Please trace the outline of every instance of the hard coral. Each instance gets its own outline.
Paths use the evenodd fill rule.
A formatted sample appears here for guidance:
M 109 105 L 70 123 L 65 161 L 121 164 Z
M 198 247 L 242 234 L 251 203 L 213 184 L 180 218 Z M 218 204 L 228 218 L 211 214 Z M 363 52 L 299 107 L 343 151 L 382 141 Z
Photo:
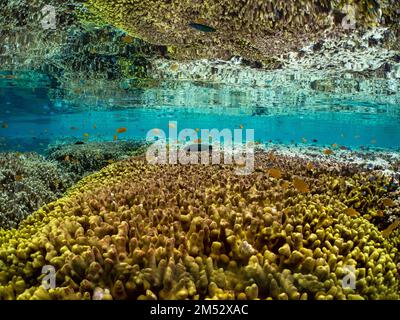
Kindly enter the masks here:
M 351 217 L 344 212 L 347 207 L 337 193 L 337 184 L 322 174 L 328 169 L 321 166 L 311 169 L 299 160 L 290 166 L 288 159 L 268 156 L 263 152 L 256 157 L 256 170 L 249 176 L 237 176 L 232 165 L 197 166 L 193 165 L 150 165 L 140 158 L 134 158 L 110 165 L 98 173 L 87 177 L 70 190 L 67 196 L 42 208 L 23 222 L 17 231 L 0 231 L 0 299 L 235 299 L 382 299 L 399 298 L 399 282 L 396 265 L 399 261 L 398 248 L 399 230 L 394 231 L 387 240 L 374 225 L 362 217 Z M 56 288 L 45 290 L 41 285 L 41 267 L 51 264 L 56 270 Z M 310 183 L 310 192 L 301 195 L 289 182 L 294 175 Z M 354 289 L 341 286 L 348 267 L 355 267 L 356 285 Z M 267 176 L 268 167 L 280 167 L 284 173 L 278 179 Z M 285 188 L 281 186 L 283 181 L 289 181 Z
M 59 198 L 73 183 L 72 175 L 65 173 L 59 165 L 55 162 L 49 161 L 37 154 L 33 153 L 20 154 L 16 153 L 0 153 L 0 228 L 12 228 L 17 226 L 19 222 L 38 209 L 43 205 Z
M 380 24 L 396 25 L 398 18 L 396 14 L 396 5 L 387 0 L 378 2 L 374 0 L 351 1 L 309 0 L 296 1 L 274 0 L 263 1 L 251 0 L 238 1 L 226 0 L 190 1 L 192 0 L 154 1 L 130 0 L 131 1 L 88 0 L 86 4 L 93 14 L 102 18 L 111 24 L 126 31 L 130 34 L 151 43 L 165 45 L 170 48 L 169 52 L 180 58 L 228 58 L 234 55 L 239 55 L 254 61 L 262 61 L 265 65 L 270 66 L 277 64 L 271 57 L 293 50 L 302 46 L 308 38 L 322 38 L 322 31 L 337 27 L 338 32 L 347 32 L 342 26 L 342 22 L 348 14 L 357 23 L 357 27 L 376 26 Z M 213 33 L 206 33 L 190 28 L 191 23 L 206 25 L 217 30 Z

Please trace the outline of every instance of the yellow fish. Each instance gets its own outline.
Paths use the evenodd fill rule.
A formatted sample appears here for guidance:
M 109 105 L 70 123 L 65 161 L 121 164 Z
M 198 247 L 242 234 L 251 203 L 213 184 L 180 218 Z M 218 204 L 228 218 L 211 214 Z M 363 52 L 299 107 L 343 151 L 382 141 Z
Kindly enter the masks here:
M 89 134 L 88 133 L 84 133 L 83 136 L 83 137 L 88 138 L 89 136 Z
M 133 42 L 133 37 L 129 36 L 130 35 L 126 35 L 122 37 L 121 40 L 125 43 L 129 44 Z
M 22 175 L 16 175 L 15 178 L 16 181 L 21 181 L 22 179 Z
M 352 208 L 347 208 L 345 211 L 346 214 L 353 217 L 355 216 L 359 216 L 361 214 L 353 208 L 351 207 Z
M 290 184 L 289 183 L 288 181 L 284 181 L 281 183 L 281 187 L 286 190 L 287 189 L 288 189 Z
M 392 207 L 394 204 L 393 200 L 388 198 L 383 198 L 382 201 L 383 205 L 387 207 Z
M 300 192 L 304 193 L 308 193 L 309 192 L 309 188 L 308 184 L 302 179 L 300 178 L 295 177 L 297 178 L 294 178 L 293 183 L 294 187 Z
M 276 168 L 272 168 L 268 170 L 268 174 L 273 177 L 277 179 L 281 178 L 282 176 L 281 170 Z
M 173 63 L 170 67 L 170 68 L 172 71 L 176 71 L 180 68 L 179 67 L 178 63 Z
M 306 166 L 308 170 L 312 170 L 314 167 L 314 165 L 310 162 L 308 162 Z
M 323 150 L 323 153 L 326 155 L 332 155 L 333 153 L 334 152 L 330 149 L 327 149 Z
M 245 128 L 244 127 L 241 123 L 239 127 L 241 128 L 239 129 L 241 129 Z
M 116 141 L 118 140 L 118 136 L 116 134 L 113 136 L 113 140 Z
M 198 132 L 199 132 L 199 128 L 196 128 L 195 131 Z
M 397 219 L 384 230 L 382 232 L 382 236 L 386 238 L 388 238 L 393 231 L 400 225 L 400 219 Z
M 169 123 L 168 127 L 169 125 L 169 128 L 175 128 L 176 127 L 175 123 Z

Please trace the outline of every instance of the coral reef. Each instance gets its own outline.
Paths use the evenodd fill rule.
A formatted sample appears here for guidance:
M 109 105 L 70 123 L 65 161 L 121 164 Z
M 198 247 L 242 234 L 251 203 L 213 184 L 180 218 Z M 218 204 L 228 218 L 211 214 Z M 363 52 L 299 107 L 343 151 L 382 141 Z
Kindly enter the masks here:
M 280 54 L 299 49 L 309 41 L 324 37 L 326 32 L 337 33 L 346 33 L 348 28 L 342 28 L 342 21 L 354 22 L 358 28 L 378 26 L 391 26 L 394 30 L 398 30 L 399 15 L 396 10 L 400 9 L 398 2 L 389 0 L 381 1 L 370 0 L 356 1 L 328 1 L 313 0 L 293 1 L 273 0 L 263 1 L 249 0 L 245 1 L 215 0 L 194 2 L 189 0 L 157 1 L 124 1 L 88 0 L 85 4 L 95 16 L 99 16 L 109 23 L 125 31 L 150 43 L 166 45 L 171 53 L 179 59 L 210 58 L 228 59 L 234 55 L 238 55 L 250 60 L 262 62 L 266 67 L 271 68 L 278 66 L 276 59 Z M 209 26 L 217 31 L 212 33 L 195 30 L 190 27 L 191 22 Z
M 71 189 L 65 197 L 42 208 L 22 222 L 18 230 L 0 231 L 0 299 L 263 299 L 398 299 L 400 294 L 398 272 L 395 265 L 399 262 L 398 246 L 400 234 L 398 228 L 385 238 L 380 229 L 363 216 L 381 205 L 380 197 L 391 198 L 398 209 L 398 188 L 388 189 L 392 179 L 379 173 L 363 173 L 346 165 L 332 169 L 329 163 L 312 166 L 304 160 L 277 156 L 270 153 L 257 152 L 255 170 L 251 175 L 239 176 L 234 174 L 235 165 L 148 165 L 143 158 L 133 158 L 109 165 L 98 173 L 88 176 Z M 47 290 L 40 285 L 43 278 L 41 271 L 44 265 L 52 265 L 56 271 L 56 288 Z M 342 286 L 342 280 L 347 274 L 348 268 L 354 268 L 356 281 L 354 289 Z M 309 186 L 309 192 L 302 193 L 293 187 L 294 178 Z M 358 204 L 359 216 L 346 214 L 349 205 Z M 269 168 L 277 168 L 283 173 L 278 179 L 268 175 Z M 375 196 L 359 198 L 361 193 L 369 188 L 372 192 L 379 190 Z M 353 203 L 344 202 L 358 196 Z
M 56 162 L 47 160 L 43 157 L 34 153 L 26 153 L 22 154 L 16 153 L 0 153 L 0 227 L 5 228 L 13 228 L 17 226 L 19 222 L 26 218 L 30 214 L 38 209 L 45 204 L 53 201 L 59 198 L 74 182 L 73 175 L 63 170 Z
M 93 142 L 81 144 L 68 143 L 64 144 L 58 144 L 49 146 L 46 152 L 48 159 L 56 161 L 69 172 L 73 173 L 78 177 L 77 180 L 88 174 L 95 172 L 116 161 L 128 158 L 128 157 L 144 153 L 146 146 L 145 142 L 135 141 L 119 141 L 117 142 Z

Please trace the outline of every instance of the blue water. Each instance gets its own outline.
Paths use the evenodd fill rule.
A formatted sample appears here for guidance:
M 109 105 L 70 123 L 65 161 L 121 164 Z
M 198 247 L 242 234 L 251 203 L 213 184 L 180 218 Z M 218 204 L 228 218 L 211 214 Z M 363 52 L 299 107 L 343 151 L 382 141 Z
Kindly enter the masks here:
M 157 88 L 151 88 L 154 98 L 145 100 L 146 88 L 136 92 L 128 92 L 111 106 L 100 108 L 83 99 L 72 102 L 61 97 L 54 97 L 54 88 L 47 83 L 37 83 L 29 88 L 30 81 L 22 83 L 0 78 L 0 125 L 7 128 L 0 127 L 0 151 L 29 151 L 44 152 L 49 144 L 64 142 L 89 141 L 113 141 L 117 128 L 124 127 L 128 130 L 118 135 L 118 140 L 144 139 L 148 131 L 158 128 L 164 130 L 168 135 L 169 121 L 177 121 L 177 131 L 187 128 L 212 129 L 254 129 L 256 141 L 289 144 L 308 144 L 322 146 L 334 144 L 351 148 L 367 147 L 399 150 L 400 146 L 400 105 L 386 105 L 372 101 L 325 99 L 315 96 L 306 97 L 313 104 L 296 106 L 290 101 L 287 106 L 275 103 L 255 106 L 243 99 L 239 99 L 230 92 L 221 93 L 224 103 L 216 99 L 211 103 L 204 104 L 204 100 L 207 96 L 207 87 L 201 91 L 201 95 L 187 98 L 188 103 L 173 104 L 174 96 L 185 96 L 186 92 L 182 92 L 179 87 L 157 95 Z M 265 95 L 269 88 L 258 89 Z M 219 89 L 213 88 L 213 94 Z

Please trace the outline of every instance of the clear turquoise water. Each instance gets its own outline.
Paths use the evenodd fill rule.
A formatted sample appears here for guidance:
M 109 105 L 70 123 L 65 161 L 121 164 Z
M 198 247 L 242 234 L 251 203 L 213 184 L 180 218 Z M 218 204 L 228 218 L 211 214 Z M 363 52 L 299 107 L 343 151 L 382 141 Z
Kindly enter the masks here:
M 144 139 L 148 131 L 157 128 L 168 132 L 168 121 L 177 121 L 179 130 L 186 128 L 213 129 L 238 129 L 241 125 L 245 129 L 254 129 L 256 141 L 289 144 L 307 144 L 323 146 L 334 144 L 351 148 L 379 148 L 400 150 L 400 105 L 392 104 L 385 104 L 365 99 L 340 99 L 318 94 L 304 96 L 296 101 L 286 98 L 250 100 L 240 91 L 207 85 L 199 88 L 198 84 L 187 84 L 184 90 L 178 86 L 170 88 L 155 88 L 126 91 L 125 95 L 96 101 L 92 105 L 89 96 L 66 100 L 62 95 L 64 92 L 47 81 L 35 82 L 2 78 L 0 82 L 0 124 L 7 124 L 7 128 L 0 128 L 0 151 L 31 151 L 44 152 L 48 145 L 59 142 L 94 141 L 113 141 L 117 128 L 126 127 L 128 132 L 118 135 L 120 140 L 135 139 Z M 261 96 L 276 96 L 276 92 L 269 92 L 267 88 L 252 89 Z

